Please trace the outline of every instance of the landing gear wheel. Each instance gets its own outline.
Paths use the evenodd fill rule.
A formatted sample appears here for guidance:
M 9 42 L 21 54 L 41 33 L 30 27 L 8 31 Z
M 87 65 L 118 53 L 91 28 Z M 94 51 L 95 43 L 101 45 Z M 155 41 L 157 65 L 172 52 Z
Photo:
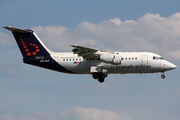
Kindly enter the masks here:
M 165 77 L 164 73 L 163 75 L 162 73 L 161 78 L 164 79 Z
M 101 77 L 97 80 L 101 83 L 105 82 L 104 81 L 104 78 Z
M 103 83 L 105 79 L 106 76 L 107 78 L 107 74 L 103 74 L 102 72 L 94 72 L 92 75 L 92 77 L 95 79 L 99 79 L 97 80 L 101 83 Z
M 101 83 L 103 83 L 106 76 L 107 75 L 105 75 L 101 72 L 100 72 L 98 77 L 98 81 Z
M 95 79 L 98 79 L 99 74 L 97 73 L 93 73 L 92 77 Z

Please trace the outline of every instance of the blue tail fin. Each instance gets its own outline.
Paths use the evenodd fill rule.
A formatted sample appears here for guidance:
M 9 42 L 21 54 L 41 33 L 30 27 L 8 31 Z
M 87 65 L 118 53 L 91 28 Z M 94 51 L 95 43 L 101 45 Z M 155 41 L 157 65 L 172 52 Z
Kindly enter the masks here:
M 3 27 L 5 28 L 11 31 L 12 31 L 13 34 L 17 43 L 22 54 L 24 58 L 28 58 L 43 57 L 48 57 L 50 56 L 49 51 L 46 47 L 36 35 L 32 30 L 26 29 L 24 30 L 16 28 L 10 27 Z
M 34 65 L 36 66 L 45 68 L 53 70 L 58 71 L 69 73 L 73 73 L 73 72 L 68 70 L 60 65 L 57 61 L 52 58 L 50 54 L 51 52 L 41 41 L 32 30 L 26 29 L 24 30 L 12 27 L 3 27 L 5 28 L 11 31 L 12 31 L 13 34 L 18 45 L 23 56 L 23 62 L 27 64 Z

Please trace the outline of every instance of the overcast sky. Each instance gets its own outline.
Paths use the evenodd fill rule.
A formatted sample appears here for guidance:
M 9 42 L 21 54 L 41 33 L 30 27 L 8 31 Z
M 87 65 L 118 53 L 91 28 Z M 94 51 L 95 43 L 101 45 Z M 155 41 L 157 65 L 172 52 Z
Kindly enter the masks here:
M 0 2 L 0 65 L 0 120 L 92 120 L 169 120 L 171 119 L 176 120 L 180 119 L 180 71 L 179 67 L 180 55 L 180 0 L 150 0 L 146 1 L 142 0 L 128 0 L 124 1 L 114 0 L 47 0 L 7 0 Z M 35 32 L 48 48 L 54 51 L 65 51 L 69 52 L 73 49 L 69 46 L 75 44 L 104 50 L 128 52 L 143 51 L 153 52 L 162 56 L 167 60 L 175 64 L 178 68 L 171 71 L 165 72 L 166 77 L 163 81 L 161 78 L 161 73 L 149 74 L 128 74 L 124 75 L 118 74 L 113 74 L 108 76 L 103 84 L 93 79 L 91 75 L 76 75 L 60 73 L 37 67 L 28 65 L 23 63 L 21 54 L 18 48 L 11 32 L 4 29 L 3 26 L 11 26 L 21 28 L 29 28 L 35 31 Z

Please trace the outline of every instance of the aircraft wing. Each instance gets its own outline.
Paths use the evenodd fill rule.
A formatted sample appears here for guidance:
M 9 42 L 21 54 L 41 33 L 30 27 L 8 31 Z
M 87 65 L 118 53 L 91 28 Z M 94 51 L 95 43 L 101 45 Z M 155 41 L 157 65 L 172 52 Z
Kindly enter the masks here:
M 77 45 L 70 45 L 75 48 L 72 50 L 74 54 L 78 54 L 78 56 L 82 56 L 84 58 L 95 58 L 99 56 L 99 55 L 106 54 L 114 54 L 114 52 L 105 51 L 97 49 L 85 47 Z

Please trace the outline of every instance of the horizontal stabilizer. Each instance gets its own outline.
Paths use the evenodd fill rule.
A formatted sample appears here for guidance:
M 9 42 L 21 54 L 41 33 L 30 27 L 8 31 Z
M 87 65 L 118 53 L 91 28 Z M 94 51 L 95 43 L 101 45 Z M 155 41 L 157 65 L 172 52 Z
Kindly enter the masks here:
M 24 30 L 17 28 L 16 28 L 10 26 L 6 26 L 8 27 L 4 27 L 4 28 L 13 32 L 24 33 L 31 33 L 33 31 L 28 30 Z

